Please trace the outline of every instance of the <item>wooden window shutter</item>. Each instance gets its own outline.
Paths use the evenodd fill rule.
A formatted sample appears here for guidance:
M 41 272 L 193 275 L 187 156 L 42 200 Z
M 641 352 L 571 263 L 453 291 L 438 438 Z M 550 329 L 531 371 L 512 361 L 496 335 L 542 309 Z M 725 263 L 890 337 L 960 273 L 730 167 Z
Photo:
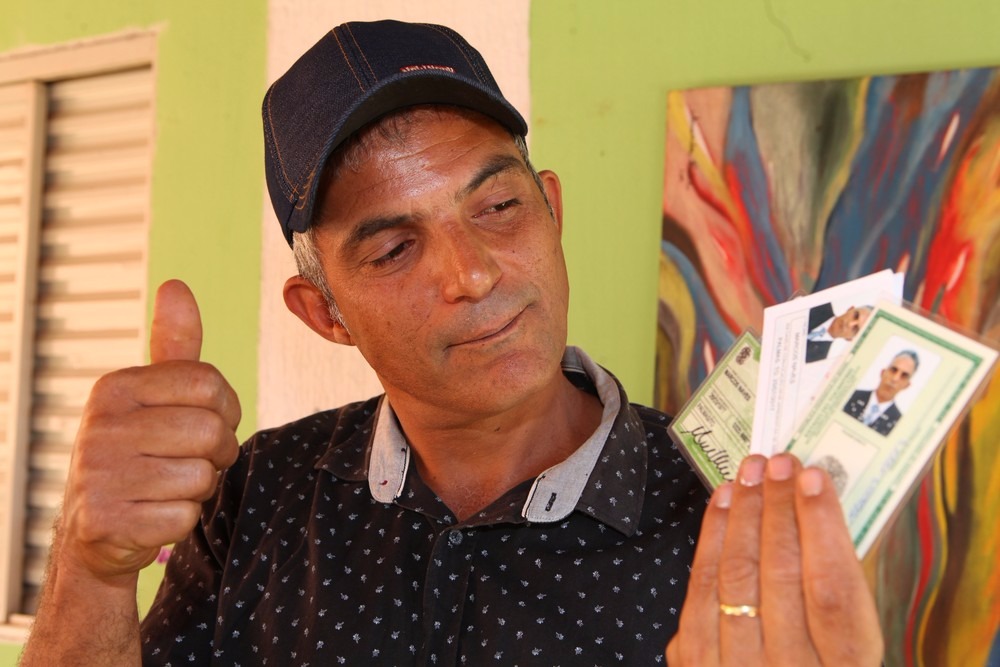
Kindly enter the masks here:
M 50 84 L 45 184 L 38 265 L 38 289 L 27 507 L 26 551 L 24 573 L 24 610 L 32 611 L 48 556 L 49 530 L 61 500 L 72 446 L 83 406 L 94 382 L 105 372 L 142 363 L 145 310 L 148 195 L 151 158 L 153 83 L 149 67 Z
M 20 233 L 32 227 L 14 216 L 14 206 L 24 206 L 13 198 L 19 168 L 3 147 L 20 142 L 23 131 L 3 132 L 18 113 L 4 106 L 6 97 L 15 98 L 26 83 L 0 87 L 0 424 L 3 428 L 0 438 L 14 438 L 18 445 L 0 441 L 0 493 L 4 494 L 2 511 L 13 508 L 9 516 L 0 514 L 0 529 L 9 548 L 0 547 L 0 562 L 1 623 L 23 621 L 17 616 L 33 613 L 47 561 L 53 520 L 59 510 L 75 435 L 86 398 L 95 380 L 108 371 L 144 362 L 149 192 L 153 137 L 154 82 L 151 65 L 32 83 L 42 132 L 33 139 L 40 162 L 35 195 L 37 223 L 33 234 Z M 23 263 L 23 277 L 7 275 L 7 267 Z M 33 238 L 33 250 L 14 250 Z M 16 326 L 26 331 L 21 340 L 13 333 Z

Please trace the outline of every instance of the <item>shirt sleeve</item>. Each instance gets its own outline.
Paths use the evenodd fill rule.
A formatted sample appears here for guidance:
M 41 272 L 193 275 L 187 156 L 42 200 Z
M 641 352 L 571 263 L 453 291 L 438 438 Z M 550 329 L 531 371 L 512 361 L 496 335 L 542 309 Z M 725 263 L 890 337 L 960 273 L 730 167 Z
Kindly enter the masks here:
M 167 564 L 164 577 L 152 606 L 141 625 L 143 665 L 190 664 L 190 660 L 201 662 L 200 657 L 210 653 L 213 641 L 214 620 L 217 614 L 218 589 L 222 571 L 208 547 L 204 531 L 200 523 L 187 539 L 176 545 Z

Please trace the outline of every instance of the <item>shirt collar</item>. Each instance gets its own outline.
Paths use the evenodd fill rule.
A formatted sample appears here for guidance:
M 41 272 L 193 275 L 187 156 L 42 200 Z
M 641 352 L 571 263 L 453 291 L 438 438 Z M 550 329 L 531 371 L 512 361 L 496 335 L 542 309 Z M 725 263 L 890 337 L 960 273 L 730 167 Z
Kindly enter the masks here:
M 891 399 L 885 402 L 878 401 L 875 390 L 872 390 L 866 408 L 867 409 L 871 408 L 872 405 L 877 406 L 878 415 L 884 412 L 893 404 L 894 399 Z
M 562 361 L 563 372 L 577 385 L 592 384 L 603 406 L 602 419 L 596 431 L 569 457 L 540 474 L 531 486 L 521 510 L 521 516 L 529 522 L 550 523 L 565 519 L 575 508 L 630 536 L 637 527 L 643 499 L 646 474 L 646 443 L 643 425 L 616 379 L 580 349 L 572 346 L 566 349 Z M 386 504 L 395 502 L 405 490 L 411 459 L 411 452 L 389 401 L 383 395 L 375 420 L 374 434 L 363 440 L 354 434 L 321 461 L 320 466 L 343 479 L 360 482 L 367 478 L 370 492 L 375 500 Z

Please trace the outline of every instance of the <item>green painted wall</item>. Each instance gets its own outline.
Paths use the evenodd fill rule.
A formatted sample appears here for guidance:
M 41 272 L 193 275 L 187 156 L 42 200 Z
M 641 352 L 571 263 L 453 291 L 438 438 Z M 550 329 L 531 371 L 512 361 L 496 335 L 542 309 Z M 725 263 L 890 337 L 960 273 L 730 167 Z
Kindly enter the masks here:
M 262 0 L 148 0 L 124 2 L 120 0 L 44 0 L 0 0 L 0 52 L 32 45 L 60 43 L 137 28 L 158 30 L 156 140 L 153 170 L 149 270 L 150 296 L 165 278 L 180 277 L 190 284 L 200 302 L 205 330 L 203 358 L 219 367 L 240 395 L 244 413 L 241 436 L 249 435 L 255 424 L 261 209 L 263 200 L 262 155 L 259 106 L 266 84 L 266 2 Z M 156 565 L 145 574 L 141 597 L 147 601 L 163 569 Z M 0 644 L 0 665 L 13 664 L 20 647 Z
M 661 213 L 666 94 L 669 90 L 700 86 L 811 79 L 1000 64 L 1000 3 L 995 0 L 761 0 L 655 0 L 608 2 L 601 0 L 542 0 L 532 3 L 531 30 L 532 121 L 530 139 L 534 163 L 540 168 L 552 168 L 562 176 L 566 210 L 564 239 L 573 289 L 569 337 L 618 375 L 635 401 L 652 401 L 658 249 Z
M 205 331 L 203 358 L 219 367 L 240 393 L 244 411 L 244 436 L 252 431 L 256 401 L 256 356 L 259 296 L 260 230 L 263 180 L 259 107 L 266 83 L 266 3 L 262 0 L 229 0 L 209 3 L 192 0 L 161 0 L 144 2 L 48 0 L 43 3 L 3 0 L 0 25 L 0 52 L 35 44 L 55 44 L 132 29 L 158 30 L 156 139 L 153 169 L 149 270 L 150 301 L 157 285 L 169 277 L 180 277 L 191 285 L 202 308 Z

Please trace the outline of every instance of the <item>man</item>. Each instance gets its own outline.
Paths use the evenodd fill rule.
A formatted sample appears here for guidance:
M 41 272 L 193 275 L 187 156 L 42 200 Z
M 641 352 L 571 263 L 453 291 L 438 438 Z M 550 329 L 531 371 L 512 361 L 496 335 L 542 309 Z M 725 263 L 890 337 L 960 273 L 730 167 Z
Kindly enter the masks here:
M 868 306 L 857 307 L 851 306 L 842 315 L 836 316 L 831 303 L 826 303 L 812 307 L 809 312 L 805 363 L 810 363 L 827 359 L 831 348 L 837 339 L 851 341 L 865 324 L 872 309 Z
M 881 371 L 879 384 L 875 390 L 856 390 L 844 407 L 844 411 L 884 436 L 892 431 L 902 414 L 894 400 L 898 393 L 909 387 L 913 376 L 919 365 L 919 358 L 916 352 L 906 349 L 895 356 L 887 367 Z
M 283 289 L 287 307 L 323 338 L 358 347 L 378 374 L 386 394 L 258 434 L 237 453 L 233 433 L 239 414 L 236 396 L 217 372 L 197 360 L 200 331 L 194 298 L 179 282 L 166 283 L 159 291 L 151 336 L 151 366 L 111 374 L 96 385 L 81 428 L 50 570 L 25 663 L 50 665 L 82 656 L 102 665 L 144 660 L 150 664 L 648 664 L 667 658 L 675 665 L 781 658 L 795 664 L 877 664 L 882 647 L 874 608 L 828 478 L 786 456 L 747 459 L 738 485 L 723 485 L 710 500 L 665 436 L 666 416 L 630 404 L 617 381 L 578 350 L 565 347 L 568 288 L 561 247 L 562 211 L 560 183 L 553 172 L 534 172 L 524 149 L 525 122 L 502 97 L 480 56 L 458 34 L 439 26 L 381 23 L 340 25 L 305 54 L 268 92 L 264 108 L 268 184 L 276 212 L 301 268 Z M 136 572 L 172 540 L 179 540 L 156 602 L 140 630 L 134 600 Z

